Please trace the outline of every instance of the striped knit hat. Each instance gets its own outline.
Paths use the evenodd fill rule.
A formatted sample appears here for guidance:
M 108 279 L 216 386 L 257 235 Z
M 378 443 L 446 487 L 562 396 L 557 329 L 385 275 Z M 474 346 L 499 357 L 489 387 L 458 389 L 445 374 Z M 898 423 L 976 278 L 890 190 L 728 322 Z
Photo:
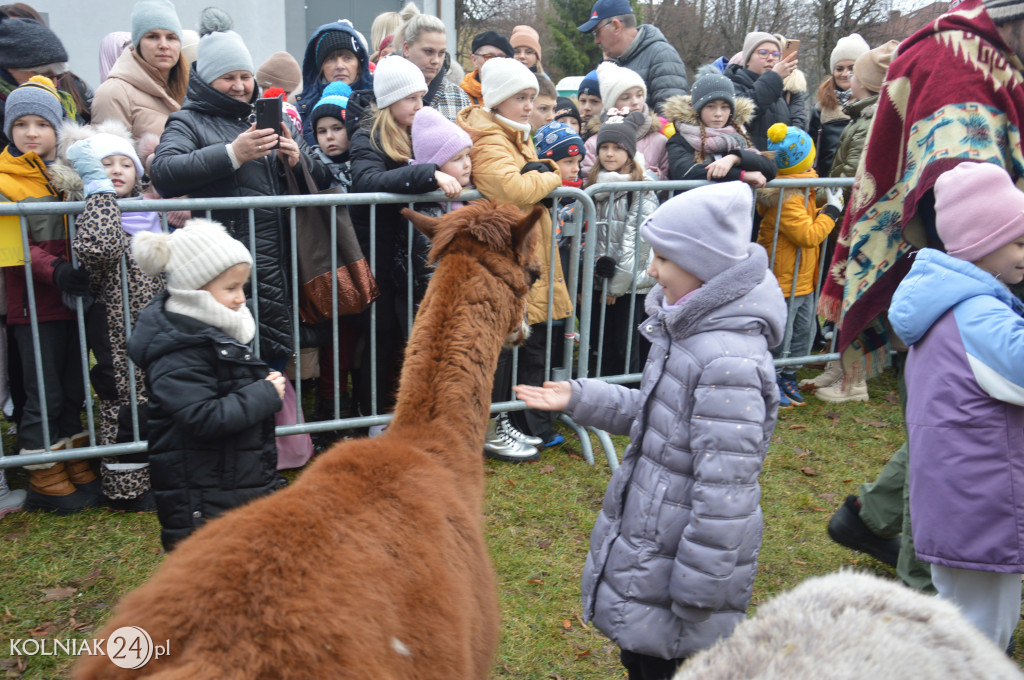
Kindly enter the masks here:
M 50 79 L 43 76 L 35 75 L 13 91 L 6 100 L 4 114 L 4 134 L 10 139 L 13 124 L 17 119 L 27 115 L 36 115 L 42 117 L 53 127 L 54 131 L 59 133 L 62 127 L 64 111 L 56 87 Z
M 984 0 L 984 6 L 988 15 L 997 26 L 1017 20 L 1024 17 L 1024 1 L 1018 0 Z

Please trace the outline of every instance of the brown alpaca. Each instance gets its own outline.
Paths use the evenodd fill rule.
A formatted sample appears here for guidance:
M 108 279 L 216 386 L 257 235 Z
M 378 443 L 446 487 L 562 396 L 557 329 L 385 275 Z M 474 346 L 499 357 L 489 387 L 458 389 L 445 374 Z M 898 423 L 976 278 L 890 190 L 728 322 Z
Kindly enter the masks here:
M 95 637 L 105 639 L 122 626 L 140 626 L 159 645 L 170 639 L 170 653 L 136 671 L 117 668 L 108 657 L 82 656 L 71 677 L 78 679 L 145 677 L 163 680 L 394 679 L 480 680 L 487 677 L 500 632 L 496 584 L 483 536 L 484 471 L 481 454 L 496 363 L 502 342 L 513 332 L 521 342 L 526 295 L 531 283 L 532 228 L 543 210 L 538 208 L 525 218 L 514 206 L 479 200 L 438 220 L 402 210 L 433 242 L 431 258 L 438 263 L 408 342 L 393 421 L 383 437 L 342 442 L 314 462 L 290 487 L 212 520 L 176 548 L 148 582 L 122 599 L 113 617 Z

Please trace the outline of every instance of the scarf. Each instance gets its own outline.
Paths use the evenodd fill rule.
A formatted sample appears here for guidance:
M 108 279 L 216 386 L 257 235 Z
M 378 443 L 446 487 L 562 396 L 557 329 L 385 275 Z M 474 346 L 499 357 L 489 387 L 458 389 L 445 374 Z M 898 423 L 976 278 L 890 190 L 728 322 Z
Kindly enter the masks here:
M 732 126 L 726 126 L 718 129 L 705 127 L 705 137 L 702 141 L 701 126 L 678 122 L 675 129 L 695 151 L 703 150 L 705 154 L 723 155 L 734 149 L 744 149 L 748 146 L 744 137 Z
M 531 127 L 529 123 L 518 123 L 499 114 L 494 112 L 494 118 L 502 125 L 513 130 L 521 132 L 523 137 L 523 141 L 529 143 L 532 139 L 530 134 L 531 132 Z
M 466 75 L 460 84 L 460 86 L 468 95 L 472 104 L 477 104 L 482 105 L 483 101 L 482 94 L 482 85 L 478 77 L 478 71 L 472 71 Z
M 162 225 L 159 212 L 123 212 L 121 215 L 122 227 L 128 235 L 133 236 L 141 232 L 162 233 Z
M 852 95 L 852 89 L 843 90 L 835 89 L 834 92 L 839 104 L 839 108 L 842 109 L 845 105 L 849 103 Z
M 164 306 L 167 311 L 187 316 L 208 324 L 222 331 L 243 344 L 249 344 L 255 336 L 255 323 L 249 307 L 244 304 L 237 312 L 216 301 L 208 290 L 188 290 L 175 288 L 168 286 L 167 289 L 170 294 Z
M 848 376 L 869 377 L 884 368 L 888 341 L 879 330 L 879 318 L 887 309 L 893 293 L 910 266 L 908 254 L 938 239 L 936 234 L 927 234 L 920 213 L 931 210 L 932 189 L 938 176 L 963 161 L 994 162 L 1011 170 L 1024 167 L 1020 131 L 1024 127 L 1024 66 L 1003 41 L 980 0 L 964 0 L 955 10 L 943 15 L 904 41 L 888 71 L 845 216 L 830 270 L 823 285 L 818 311 L 825 319 L 840 322 L 839 346 Z

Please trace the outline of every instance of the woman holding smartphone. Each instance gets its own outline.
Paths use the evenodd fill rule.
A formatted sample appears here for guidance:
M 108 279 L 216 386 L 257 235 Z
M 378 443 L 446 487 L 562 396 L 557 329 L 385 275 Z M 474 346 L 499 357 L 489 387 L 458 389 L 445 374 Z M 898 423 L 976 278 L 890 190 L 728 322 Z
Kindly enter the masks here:
M 762 151 L 766 151 L 768 147 L 767 131 L 770 126 L 780 122 L 790 125 L 794 124 L 793 116 L 784 89 L 784 79 L 795 71 L 798 65 L 796 52 L 783 56 L 781 43 L 775 35 L 763 32 L 751 32 L 744 40 L 740 63 L 728 65 L 723 74 L 733 82 L 736 95 L 753 100 L 756 106 L 756 111 L 746 128 L 755 146 Z
M 327 188 L 331 180 L 329 170 L 309 156 L 304 140 L 283 123 L 276 130 L 255 125 L 254 104 L 258 97 L 251 55 L 238 34 L 232 31 L 213 31 L 201 39 L 182 110 L 170 116 L 150 170 L 155 189 L 166 196 L 217 197 L 269 196 L 286 194 L 283 178 L 284 165 L 295 167 L 303 155 L 319 187 Z M 252 296 L 259 321 L 256 347 L 259 357 L 279 371 L 294 351 L 290 243 L 287 211 L 266 208 L 254 210 L 254 267 L 258 285 Z M 232 235 L 247 245 L 251 242 L 248 210 L 213 210 L 211 218 L 224 224 Z M 308 346 L 316 346 L 318 340 L 310 334 Z

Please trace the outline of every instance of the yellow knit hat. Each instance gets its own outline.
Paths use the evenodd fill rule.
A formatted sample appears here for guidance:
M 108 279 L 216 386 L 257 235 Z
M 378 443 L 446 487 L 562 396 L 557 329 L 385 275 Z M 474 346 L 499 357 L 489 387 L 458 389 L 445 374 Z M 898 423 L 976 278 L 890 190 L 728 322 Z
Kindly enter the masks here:
M 815 156 L 815 148 L 810 136 L 801 129 L 777 122 L 768 129 L 768 150 L 774 151 L 779 175 L 785 175 L 798 174 L 806 171 L 812 166 Z

